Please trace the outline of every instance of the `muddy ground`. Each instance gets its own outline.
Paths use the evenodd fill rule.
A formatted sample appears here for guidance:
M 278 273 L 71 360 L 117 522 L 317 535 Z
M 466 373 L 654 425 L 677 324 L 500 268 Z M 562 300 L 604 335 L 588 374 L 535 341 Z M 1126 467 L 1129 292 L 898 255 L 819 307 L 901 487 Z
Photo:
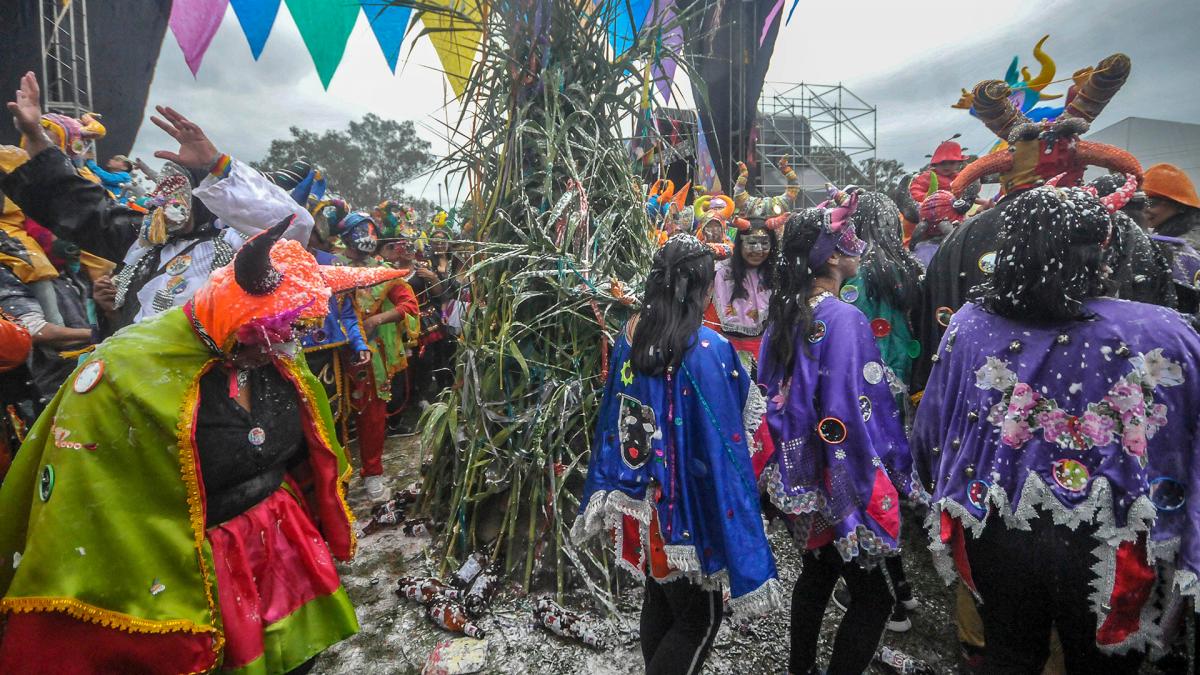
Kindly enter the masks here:
M 325 652 L 312 672 L 319 675 L 419 673 L 427 657 L 439 641 L 457 637 L 433 626 L 423 615 L 420 607 L 395 596 L 395 579 L 402 575 L 427 575 L 437 570 L 429 538 L 404 536 L 396 529 L 360 537 L 357 557 L 350 563 L 341 565 L 342 580 L 357 609 L 362 632 Z M 599 612 L 587 612 L 591 602 L 584 594 L 570 598 L 566 605 L 603 621 L 602 631 L 613 645 L 599 652 L 552 635 L 531 625 L 533 599 L 507 586 L 492 604 L 491 613 L 479 622 L 487 632 L 487 673 L 620 675 L 644 672 L 635 634 L 642 590 L 632 584 L 617 602 L 622 616 L 604 619 Z M 922 607 L 912 613 L 913 630 L 903 634 L 885 633 L 884 643 L 928 662 L 938 673 L 956 673 L 956 645 L 953 615 L 953 593 L 936 576 L 916 518 L 911 513 L 905 522 L 905 568 Z M 788 615 L 783 611 L 754 620 L 750 634 L 738 630 L 727 620 L 721 628 L 703 673 L 710 674 L 785 674 L 788 649 Z M 415 437 L 389 439 L 384 461 L 393 488 L 399 489 L 417 479 L 418 448 Z M 790 590 L 799 571 L 799 556 L 789 537 L 778 531 L 771 538 L 783 583 Z M 354 480 L 348 498 L 362 526 L 371 511 L 360 480 Z M 826 662 L 841 612 L 831 605 L 822 632 L 822 662 Z

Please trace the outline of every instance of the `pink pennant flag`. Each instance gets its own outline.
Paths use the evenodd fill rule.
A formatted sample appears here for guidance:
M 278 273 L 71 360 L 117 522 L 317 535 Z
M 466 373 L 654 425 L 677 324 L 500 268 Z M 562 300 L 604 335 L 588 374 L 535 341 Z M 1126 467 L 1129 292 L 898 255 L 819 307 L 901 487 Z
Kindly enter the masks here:
M 677 20 L 675 0 L 656 0 L 644 28 L 664 31 L 661 36 L 661 43 L 669 53 L 659 55 L 659 62 L 654 65 L 652 75 L 656 87 L 665 104 L 671 97 L 671 88 L 677 67 L 677 63 L 670 53 L 677 53 L 682 48 L 684 38 L 681 24 Z
M 187 64 L 195 77 L 205 54 L 222 22 L 229 0 L 173 0 L 169 21 L 169 25 L 179 44 Z
M 764 23 L 760 39 L 760 47 L 762 46 L 769 32 L 769 29 L 781 12 L 784 4 L 784 0 L 778 0 L 777 2 L 769 13 Z

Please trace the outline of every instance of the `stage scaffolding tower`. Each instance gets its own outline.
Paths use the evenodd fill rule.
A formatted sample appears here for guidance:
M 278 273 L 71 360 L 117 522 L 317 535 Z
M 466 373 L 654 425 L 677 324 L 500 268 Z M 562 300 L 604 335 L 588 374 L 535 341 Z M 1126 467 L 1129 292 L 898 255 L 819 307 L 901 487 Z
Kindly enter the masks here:
M 41 84 L 44 110 L 78 118 L 85 113 L 92 111 L 91 84 L 88 38 L 86 0 L 38 0 L 39 21 L 42 52 Z
M 756 153 L 760 163 L 759 186 L 751 192 L 772 195 L 782 193 L 787 183 L 778 168 L 779 161 L 786 157 L 797 171 L 803 191 L 797 205 L 801 207 L 814 206 L 825 199 L 824 184 L 829 182 L 842 187 L 851 184 L 874 188 L 857 165 L 863 160 L 876 157 L 876 108 L 868 104 L 844 86 L 803 83 L 772 83 L 768 82 L 759 100 Z

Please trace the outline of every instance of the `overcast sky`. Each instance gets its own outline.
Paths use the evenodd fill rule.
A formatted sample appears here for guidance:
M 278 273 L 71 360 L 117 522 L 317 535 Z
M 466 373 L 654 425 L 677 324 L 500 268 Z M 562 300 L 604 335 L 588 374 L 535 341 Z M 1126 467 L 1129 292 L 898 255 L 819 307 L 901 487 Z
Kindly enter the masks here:
M 1200 123 L 1200 0 L 1043 0 L 1000 3 L 971 0 L 927 3 L 847 0 L 805 13 L 811 1 L 803 0 L 790 25 L 782 28 L 768 76 L 768 81 L 843 84 L 877 109 L 877 155 L 898 159 L 911 168 L 919 167 L 938 142 L 960 131 L 969 150 L 982 151 L 996 140 L 977 120 L 951 107 L 960 91 L 984 79 L 1000 79 L 1015 54 L 1037 74 L 1031 48 L 1044 33 L 1051 36 L 1044 49 L 1058 64 L 1058 80 L 1119 50 L 1131 56 L 1133 68 L 1129 81 L 1097 121 L 1097 130 L 1130 116 Z M 410 38 L 403 47 L 396 75 L 391 73 L 362 14 L 329 90 L 324 91 L 285 4 L 259 61 L 254 61 L 231 8 L 194 79 L 172 34 L 165 37 L 149 102 L 171 104 L 202 125 L 220 148 L 248 161 L 262 158 L 272 138 L 286 137 L 289 125 L 318 130 L 341 127 L 368 112 L 395 119 L 412 119 L 439 154 L 447 150 L 441 131 L 457 114 L 429 41 Z M 152 150 L 167 147 L 168 138 L 146 118 L 133 152 L 149 160 Z M 438 199 L 438 181 L 429 178 L 407 186 L 409 192 Z M 1046 89 L 1051 93 L 1065 93 L 1067 82 Z

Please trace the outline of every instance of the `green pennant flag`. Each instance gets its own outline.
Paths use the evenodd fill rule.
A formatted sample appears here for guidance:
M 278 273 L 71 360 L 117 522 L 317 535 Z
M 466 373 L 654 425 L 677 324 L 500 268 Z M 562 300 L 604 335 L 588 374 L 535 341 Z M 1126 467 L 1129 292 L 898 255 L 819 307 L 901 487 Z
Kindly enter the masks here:
M 286 0 L 287 6 L 298 28 L 306 47 L 312 58 L 323 86 L 327 88 L 342 59 L 348 39 L 353 30 L 360 11 L 360 3 L 349 0 Z

